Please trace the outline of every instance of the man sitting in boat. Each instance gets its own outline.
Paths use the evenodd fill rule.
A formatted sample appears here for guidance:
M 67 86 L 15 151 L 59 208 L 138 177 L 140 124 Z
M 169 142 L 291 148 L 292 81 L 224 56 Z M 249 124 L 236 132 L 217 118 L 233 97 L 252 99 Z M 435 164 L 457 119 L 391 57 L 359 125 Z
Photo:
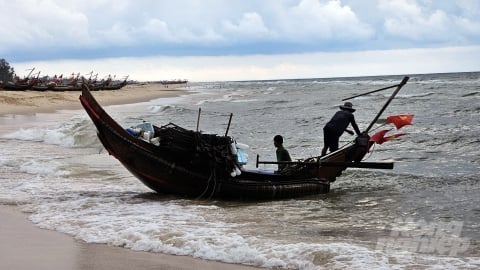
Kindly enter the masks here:
M 346 131 L 352 135 L 354 133 L 346 128 L 351 124 L 356 133 L 359 137 L 361 133 L 356 123 L 353 113 L 354 111 L 352 102 L 346 102 L 340 106 L 340 110 L 336 112 L 329 122 L 325 126 L 323 129 L 324 137 L 324 146 L 321 153 L 322 157 L 326 155 L 328 148 L 332 153 L 338 149 L 338 144 L 340 136 Z
M 283 145 L 283 138 L 281 135 L 277 135 L 275 136 L 274 137 L 274 146 L 277 148 L 276 151 L 277 162 L 287 161 L 291 161 L 291 158 L 289 154 L 288 150 L 285 149 Z M 280 172 L 286 168 L 287 166 L 287 164 L 278 164 L 278 171 Z

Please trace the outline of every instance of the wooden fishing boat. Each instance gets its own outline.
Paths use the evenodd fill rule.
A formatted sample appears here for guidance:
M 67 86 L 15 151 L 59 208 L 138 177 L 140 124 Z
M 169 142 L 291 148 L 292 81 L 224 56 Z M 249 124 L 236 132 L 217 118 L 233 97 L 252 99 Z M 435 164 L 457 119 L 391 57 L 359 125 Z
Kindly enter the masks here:
M 30 89 L 32 86 L 33 85 L 29 83 L 27 84 L 23 84 L 11 82 L 6 82 L 3 86 L 3 90 L 8 91 L 24 91 Z
M 101 89 L 102 90 L 118 90 L 122 88 L 128 84 L 127 79 L 128 81 L 128 76 L 122 81 L 117 81 L 107 80 L 107 84 L 106 82 Z
M 46 91 L 53 90 L 56 86 L 56 84 L 54 82 L 50 81 L 40 81 L 39 79 L 39 82 L 31 87 L 31 90 L 36 91 Z
M 53 87 L 52 91 L 62 92 L 75 91 L 81 91 L 83 88 L 81 84 L 60 84 Z
M 17 76 L 11 81 L 4 82 L 2 86 L 3 90 L 8 91 L 23 91 L 28 90 L 32 88 L 32 86 L 36 85 L 38 81 L 38 73 L 36 78 L 33 76 L 31 76 L 35 68 L 31 68 L 29 73 L 25 78 L 21 79 Z
M 31 89 L 35 84 L 36 86 L 36 79 L 30 79 L 28 80 L 24 80 L 16 82 L 8 82 L 4 83 L 3 88 L 3 90 L 10 91 L 23 91 Z
M 393 169 L 393 163 L 370 162 L 361 162 L 369 148 L 369 135 L 358 136 L 352 143 L 334 152 L 322 157 L 313 157 L 288 163 L 288 168 L 280 172 L 244 168 L 244 164 L 240 157 L 241 149 L 231 137 L 227 136 L 228 128 L 225 136 L 213 135 L 185 129 L 172 123 L 159 127 L 146 122 L 136 129 L 126 129 L 113 120 L 95 99 L 86 84 L 80 97 L 81 103 L 96 127 L 99 139 L 110 155 L 114 156 L 135 176 L 150 188 L 159 193 L 171 194 L 193 198 L 208 198 L 254 200 L 273 200 L 325 193 L 329 192 L 331 183 L 347 168 L 352 167 L 383 169 Z M 405 77 L 384 106 L 364 134 L 367 134 L 380 115 L 408 79 Z M 259 161 L 257 156 L 256 164 L 274 164 L 278 162 Z

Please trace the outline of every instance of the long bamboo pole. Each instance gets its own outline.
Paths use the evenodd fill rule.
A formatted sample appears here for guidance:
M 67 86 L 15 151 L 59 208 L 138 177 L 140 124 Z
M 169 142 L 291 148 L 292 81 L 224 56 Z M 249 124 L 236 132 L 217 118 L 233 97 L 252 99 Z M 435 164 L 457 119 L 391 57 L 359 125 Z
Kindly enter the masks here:
M 358 97 L 363 96 L 374 93 L 386 90 L 392 88 L 397 87 L 400 85 L 398 84 L 395 85 L 386 87 L 379 89 L 364 93 L 360 94 L 350 97 L 342 99 L 342 101 L 344 101 L 352 99 Z
M 201 112 L 201 108 L 199 108 L 197 120 L 196 130 L 198 133 L 199 129 L 199 125 Z
M 393 162 L 329 162 L 325 161 L 317 162 L 313 162 L 291 161 L 259 161 L 257 156 L 256 166 L 258 169 L 258 164 L 279 164 L 296 165 L 300 164 L 301 165 L 309 165 L 323 167 L 346 167 L 361 168 L 384 169 L 393 169 Z
M 228 134 L 229 130 L 230 127 L 233 114 L 232 112 L 229 117 L 229 119 L 227 127 L 225 134 L 225 138 Z
M 370 130 L 380 117 L 384 111 L 395 97 L 402 87 L 406 84 L 409 79 L 408 75 L 407 77 L 406 75 L 401 82 L 397 87 L 390 97 L 378 113 L 374 119 L 370 124 L 366 130 L 364 132 L 368 133 Z

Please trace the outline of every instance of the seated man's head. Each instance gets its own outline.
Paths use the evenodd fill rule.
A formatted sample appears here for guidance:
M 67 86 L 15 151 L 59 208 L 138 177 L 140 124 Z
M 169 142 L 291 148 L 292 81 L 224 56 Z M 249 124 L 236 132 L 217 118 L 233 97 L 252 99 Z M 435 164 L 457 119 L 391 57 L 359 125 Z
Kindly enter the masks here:
M 278 135 L 274 136 L 274 146 L 277 147 L 282 146 L 283 144 L 283 137 L 281 135 Z

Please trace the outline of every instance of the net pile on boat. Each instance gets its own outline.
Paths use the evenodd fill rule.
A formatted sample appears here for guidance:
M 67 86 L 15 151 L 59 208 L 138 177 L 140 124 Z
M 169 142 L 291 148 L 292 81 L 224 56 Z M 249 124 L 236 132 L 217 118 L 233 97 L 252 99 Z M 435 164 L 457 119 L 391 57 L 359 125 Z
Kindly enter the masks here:
M 230 173 L 241 166 L 238 163 L 236 154 L 233 153 L 232 148 L 233 141 L 231 137 L 225 136 L 220 136 L 213 134 L 205 134 L 183 128 L 173 123 L 168 124 L 160 127 L 155 127 L 155 136 L 160 137 L 160 147 L 165 150 L 169 151 L 171 155 L 174 155 L 175 160 L 179 161 L 188 165 L 195 170 L 210 170 L 213 168 L 218 171 L 230 174 Z

